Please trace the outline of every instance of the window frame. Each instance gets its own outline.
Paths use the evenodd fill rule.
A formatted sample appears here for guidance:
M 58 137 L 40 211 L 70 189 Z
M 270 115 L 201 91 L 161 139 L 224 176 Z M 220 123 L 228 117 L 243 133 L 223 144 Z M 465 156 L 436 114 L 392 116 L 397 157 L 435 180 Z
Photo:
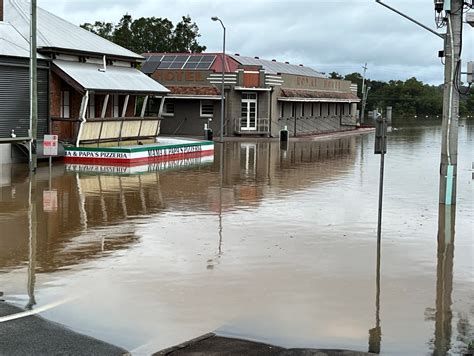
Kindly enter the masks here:
M 165 101 L 163 109 L 162 116 L 167 117 L 174 117 L 175 115 L 175 103 L 170 101 Z M 172 107 L 172 112 L 168 111 L 168 106 L 171 105 Z
M 60 100 L 60 117 L 63 118 L 67 118 L 67 119 L 71 118 L 71 92 L 68 90 L 63 90 L 61 91 Z M 67 103 L 66 105 L 65 100 L 67 96 Z M 66 107 L 67 109 L 67 115 L 65 115 L 66 113 Z
M 200 100 L 200 117 L 203 118 L 213 118 L 214 116 L 214 101 L 210 100 Z M 203 108 L 205 105 L 209 105 L 212 109 L 212 113 L 203 113 Z

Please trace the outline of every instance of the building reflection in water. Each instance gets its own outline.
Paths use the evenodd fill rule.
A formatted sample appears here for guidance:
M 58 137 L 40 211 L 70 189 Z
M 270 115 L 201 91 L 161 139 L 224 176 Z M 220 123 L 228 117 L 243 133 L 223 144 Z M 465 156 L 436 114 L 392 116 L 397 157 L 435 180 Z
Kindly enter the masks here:
M 336 179 L 352 168 L 355 162 L 356 142 L 353 136 L 347 139 L 291 144 L 283 152 L 278 142 L 258 142 L 247 144 L 236 142 L 227 142 L 223 151 L 216 145 L 216 160 L 212 157 L 201 160 L 192 160 L 139 167 L 103 167 L 79 165 L 54 165 L 50 181 L 48 167 L 41 167 L 34 179 L 30 180 L 28 172 L 21 166 L 13 167 L 0 187 L 0 217 L 3 232 L 0 237 L 0 270 L 9 270 L 23 267 L 28 260 L 31 273 L 29 287 L 34 285 L 34 273 L 48 273 L 70 268 L 108 254 L 114 251 L 129 248 L 139 242 L 135 226 L 151 215 L 165 212 L 218 214 L 218 236 L 217 256 L 221 256 L 225 250 L 224 225 L 226 212 L 257 208 L 264 199 L 277 197 L 304 189 L 321 181 Z M 44 209 L 42 191 L 53 190 L 57 193 L 57 207 L 54 212 Z M 34 305 L 34 294 L 30 293 L 30 304 Z

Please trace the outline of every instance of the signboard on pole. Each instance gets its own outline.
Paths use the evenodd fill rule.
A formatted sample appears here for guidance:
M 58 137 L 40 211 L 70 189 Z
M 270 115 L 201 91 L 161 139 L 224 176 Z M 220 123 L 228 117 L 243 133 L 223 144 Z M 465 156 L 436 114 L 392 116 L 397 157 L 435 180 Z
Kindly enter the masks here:
M 58 208 L 58 202 L 57 191 L 53 190 L 49 190 L 47 191 L 43 191 L 43 208 L 44 212 L 57 212 Z
M 44 156 L 57 156 L 58 154 L 58 136 L 56 135 L 46 135 L 44 136 L 43 147 L 43 152 Z

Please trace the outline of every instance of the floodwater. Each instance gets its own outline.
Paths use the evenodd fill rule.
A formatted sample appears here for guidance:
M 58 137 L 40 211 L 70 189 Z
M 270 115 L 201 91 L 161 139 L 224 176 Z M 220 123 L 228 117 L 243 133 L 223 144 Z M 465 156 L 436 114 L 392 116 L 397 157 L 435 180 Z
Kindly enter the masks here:
M 127 169 L 55 164 L 49 176 L 48 166 L 43 166 L 32 181 L 23 166 L 3 166 L 0 174 L 0 290 L 7 302 L 36 310 L 44 317 L 81 332 L 131 350 L 135 354 L 148 354 L 212 331 L 290 347 L 341 348 L 395 355 L 459 354 L 474 337 L 474 289 L 473 184 L 471 164 L 474 159 L 474 125 L 461 120 L 458 192 L 458 204 L 455 211 L 438 210 L 440 125 L 399 125 L 389 136 L 386 172 L 381 253 L 378 257 L 376 233 L 378 192 L 379 157 L 373 154 L 374 134 L 321 141 L 292 142 L 283 150 L 278 143 L 227 142 L 222 152 L 218 146 L 214 157 Z

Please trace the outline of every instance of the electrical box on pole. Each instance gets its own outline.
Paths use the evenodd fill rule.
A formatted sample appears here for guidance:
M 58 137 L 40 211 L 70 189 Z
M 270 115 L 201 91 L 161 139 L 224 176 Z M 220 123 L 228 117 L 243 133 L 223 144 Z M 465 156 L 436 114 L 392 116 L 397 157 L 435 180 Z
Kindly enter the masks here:
M 474 62 L 472 61 L 467 63 L 467 83 L 471 84 L 474 83 Z
M 468 12 L 466 15 L 466 21 L 470 26 L 474 27 L 474 13 L 472 12 Z
M 375 126 L 376 130 L 375 135 L 375 144 L 374 153 L 377 154 L 381 154 L 383 155 L 387 153 L 387 127 L 388 127 L 386 119 L 382 117 L 383 116 L 379 113 L 375 113 Z

